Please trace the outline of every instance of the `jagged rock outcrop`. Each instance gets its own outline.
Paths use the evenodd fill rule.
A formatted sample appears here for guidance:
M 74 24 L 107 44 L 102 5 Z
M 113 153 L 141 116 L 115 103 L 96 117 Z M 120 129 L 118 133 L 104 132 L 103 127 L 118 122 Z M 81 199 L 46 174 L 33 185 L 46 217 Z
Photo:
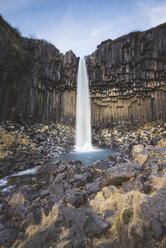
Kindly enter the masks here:
M 123 120 L 128 121 L 134 121 L 145 122 L 160 119 L 166 119 L 166 38 L 166 23 L 144 32 L 134 32 L 114 40 L 108 40 L 101 43 L 93 54 L 87 57 L 87 61 L 91 92 L 92 112 L 92 125 L 107 124 L 113 121 L 119 121 Z
M 75 119 L 75 96 L 76 80 L 78 63 L 78 59 L 72 51 L 67 52 L 65 55 L 61 54 L 57 48 L 45 41 L 25 38 L 21 37 L 17 30 L 14 29 L 4 21 L 2 17 L 0 17 L 0 94 L 0 120 L 11 119 L 19 121 L 23 120 L 44 121 L 52 121 L 73 123 Z

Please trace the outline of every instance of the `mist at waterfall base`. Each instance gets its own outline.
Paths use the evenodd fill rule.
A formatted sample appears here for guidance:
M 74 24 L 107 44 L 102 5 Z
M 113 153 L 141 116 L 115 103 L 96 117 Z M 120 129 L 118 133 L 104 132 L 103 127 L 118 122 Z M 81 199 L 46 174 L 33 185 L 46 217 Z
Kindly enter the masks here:
M 87 165 L 91 165 L 98 161 L 99 160 L 108 160 L 108 156 L 117 152 L 109 149 L 95 149 L 90 151 L 84 152 L 78 152 L 74 151 L 64 154 L 64 156 L 55 159 L 58 161 L 62 161 L 65 160 L 74 161 L 78 160 L 82 162 L 83 164 Z
M 114 153 L 114 151 L 109 149 L 100 149 L 95 147 L 94 148 L 92 144 L 91 129 L 91 108 L 89 90 L 89 86 L 87 69 L 85 59 L 81 58 L 79 61 L 77 80 L 77 88 L 76 111 L 76 127 L 75 148 L 73 152 L 67 153 L 63 156 L 55 160 L 73 160 L 71 161 L 79 160 L 83 162 L 84 164 L 89 165 L 97 161 L 98 160 L 107 160 L 109 155 Z

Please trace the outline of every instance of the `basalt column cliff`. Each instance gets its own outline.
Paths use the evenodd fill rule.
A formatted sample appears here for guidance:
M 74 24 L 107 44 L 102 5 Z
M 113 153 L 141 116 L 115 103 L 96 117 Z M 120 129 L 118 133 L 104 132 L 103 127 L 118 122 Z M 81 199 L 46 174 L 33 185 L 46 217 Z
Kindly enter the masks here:
M 76 81 L 77 75 L 78 59 L 72 51 L 67 52 L 65 55 L 61 54 L 53 45 L 43 40 L 29 39 L 21 37 L 21 35 L 0 17 L 0 120 L 12 119 L 18 121 L 24 120 L 29 121 L 50 121 L 74 123 L 75 121 Z
M 91 94 L 92 112 L 92 125 L 107 124 L 113 121 L 122 121 L 120 120 L 145 122 L 160 119 L 166 119 L 166 24 L 163 24 L 155 28 L 144 32 L 134 32 L 113 41 L 109 40 L 101 43 L 93 54 L 87 57 L 88 70 L 89 74 Z
M 109 40 L 103 42 L 98 46 L 96 51 L 87 57 L 86 61 L 89 75 L 92 111 L 92 125 L 106 125 L 118 121 L 137 121 L 140 123 L 160 119 L 166 119 L 166 23 L 145 32 L 134 32 L 119 38 L 113 41 Z M 16 29 L 13 28 L 0 17 L 0 121 L 10 119 L 17 121 L 50 121 L 75 124 L 76 96 L 76 88 L 77 74 L 79 58 L 71 51 L 68 52 L 63 56 L 55 46 L 43 40 L 23 38 Z

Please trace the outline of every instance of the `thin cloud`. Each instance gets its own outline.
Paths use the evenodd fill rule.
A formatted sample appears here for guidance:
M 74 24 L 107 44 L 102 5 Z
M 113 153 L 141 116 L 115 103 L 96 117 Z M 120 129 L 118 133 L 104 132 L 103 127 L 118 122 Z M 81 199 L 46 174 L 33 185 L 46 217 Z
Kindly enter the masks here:
M 109 32 L 110 32 L 110 31 L 112 27 L 112 25 L 108 23 L 102 23 L 102 25 L 100 28 L 99 26 L 95 29 L 90 32 L 89 37 L 91 37 L 94 38 L 92 37 L 102 36 Z
M 44 30 L 43 29 L 39 32 L 38 33 L 39 38 L 47 37 L 47 40 L 51 41 L 59 50 L 63 52 L 72 49 L 77 55 L 82 57 L 94 51 L 96 46 L 104 39 L 106 39 L 110 37 L 111 33 L 111 26 L 105 23 L 103 23 L 103 29 L 102 27 L 98 28 L 99 27 L 98 23 L 93 24 L 89 25 L 89 28 L 87 25 L 80 22 L 75 23 L 75 22 L 71 20 L 67 22 L 63 20 L 63 22 L 56 24 L 58 25 L 52 25 L 48 30 L 48 28 Z
M 93 30 L 90 34 L 89 36 L 92 37 L 97 36 L 99 34 L 98 30 Z
M 31 34 L 35 37 L 49 41 L 57 47 L 60 51 L 64 53 L 69 50 L 72 49 L 77 56 L 82 56 L 87 55 L 95 51 L 96 47 L 103 41 L 109 39 L 114 39 L 130 32 L 133 30 L 145 30 L 153 26 L 157 25 L 166 20 L 166 3 L 160 4 L 156 4 L 157 0 L 148 0 L 140 2 L 136 1 L 130 12 L 126 11 L 117 4 L 106 7 L 106 4 L 102 9 L 100 6 L 96 7 L 95 11 L 90 11 L 90 5 L 87 10 L 78 8 L 78 4 L 74 1 L 69 2 L 65 0 L 58 4 L 59 1 L 55 0 L 48 0 L 48 3 L 53 1 L 54 5 L 46 4 L 45 0 L 0 0 L 0 12 L 3 9 L 6 14 L 6 17 L 10 17 L 9 21 L 14 26 L 18 26 L 24 36 L 28 36 Z M 63 6 L 62 2 L 66 2 Z
M 157 4 L 154 2 L 150 2 L 146 3 L 144 2 L 140 2 L 140 6 L 141 6 L 145 14 L 149 19 L 149 21 L 152 26 L 156 26 L 164 22 L 166 22 L 166 3 L 158 4 Z
M 12 12 L 25 7 L 33 2 L 32 0 L 7 0 L 3 1 L 5 0 L 0 0 L 0 11 L 1 13 L 6 12 L 4 13 Z
M 110 21 L 106 22 L 106 21 L 101 22 L 99 19 L 99 22 L 93 21 L 90 22 L 75 20 L 72 15 L 72 9 L 69 9 L 59 21 L 54 22 L 50 25 L 46 27 L 42 27 L 42 29 L 38 30 L 37 37 L 42 38 L 46 37 L 47 40 L 50 41 L 63 53 L 71 49 L 77 55 L 82 57 L 91 53 L 95 50 L 96 46 L 101 43 L 104 39 L 108 39 L 111 35 L 111 31 L 113 31 L 113 27 Z

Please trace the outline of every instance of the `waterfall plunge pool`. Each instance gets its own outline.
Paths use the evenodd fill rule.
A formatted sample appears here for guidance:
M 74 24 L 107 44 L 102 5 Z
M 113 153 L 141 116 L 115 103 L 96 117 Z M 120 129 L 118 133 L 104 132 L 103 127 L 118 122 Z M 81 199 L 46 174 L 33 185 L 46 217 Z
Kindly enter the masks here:
M 101 149 L 93 147 L 92 143 L 91 130 L 91 107 L 89 87 L 89 82 L 87 70 L 86 62 L 85 58 L 83 58 L 79 60 L 77 80 L 77 86 L 76 109 L 76 129 L 75 150 L 71 152 L 67 153 L 60 157 L 54 159 L 54 161 L 61 161 L 65 160 L 72 161 L 80 160 L 83 164 L 87 165 L 91 165 L 98 161 L 105 160 L 109 163 L 108 158 L 109 155 L 111 155 L 116 152 L 115 151 L 108 149 Z
M 80 160 L 83 164 L 87 165 L 91 165 L 98 161 L 103 160 L 108 160 L 108 156 L 111 155 L 116 154 L 117 152 L 117 151 L 109 149 L 101 149 L 97 148 L 90 151 L 84 152 L 73 151 L 65 154 L 63 156 L 55 158 L 54 161 L 61 161 L 66 160 L 73 161 Z

